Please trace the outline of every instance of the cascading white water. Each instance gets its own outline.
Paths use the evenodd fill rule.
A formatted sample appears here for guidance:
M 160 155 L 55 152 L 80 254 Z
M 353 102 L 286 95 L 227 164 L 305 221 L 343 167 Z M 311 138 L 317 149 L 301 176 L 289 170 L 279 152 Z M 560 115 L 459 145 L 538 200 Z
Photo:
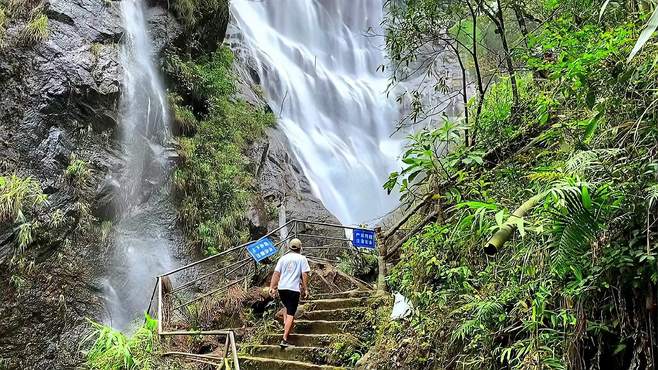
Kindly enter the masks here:
M 124 81 L 121 102 L 121 140 L 125 158 L 125 166 L 119 179 L 120 189 L 115 196 L 121 213 L 113 235 L 114 254 L 109 267 L 108 294 L 109 323 L 114 327 L 123 330 L 127 329 L 132 321 L 140 317 L 147 308 L 154 282 L 154 276 L 172 268 L 170 224 L 172 219 L 168 193 L 165 185 L 170 171 L 166 145 L 170 137 L 168 110 L 162 79 L 152 60 L 153 45 L 147 31 L 142 0 L 122 0 L 121 7 L 125 31 L 121 55 L 121 61 L 124 71 Z
M 385 74 L 377 71 L 379 66 L 386 64 L 381 38 L 368 37 L 368 33 L 381 34 L 380 25 L 383 15 L 382 0 L 231 0 L 231 10 L 235 21 L 258 64 L 258 73 L 270 105 L 279 118 L 279 124 L 286 134 L 294 152 L 315 192 L 327 208 L 345 224 L 363 223 L 382 216 L 397 204 L 397 196 L 387 196 L 382 186 L 391 171 L 396 170 L 402 142 L 390 136 L 399 117 L 397 103 L 386 95 L 388 79 Z

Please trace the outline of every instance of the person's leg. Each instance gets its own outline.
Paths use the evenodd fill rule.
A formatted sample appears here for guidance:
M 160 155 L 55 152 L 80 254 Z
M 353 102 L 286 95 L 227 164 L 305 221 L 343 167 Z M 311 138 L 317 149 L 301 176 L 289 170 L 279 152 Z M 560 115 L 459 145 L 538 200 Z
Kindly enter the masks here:
M 285 307 L 285 311 L 283 316 L 284 320 L 284 329 L 283 340 L 280 346 L 284 347 L 289 345 L 288 341 L 290 333 L 291 333 L 294 327 L 294 321 L 297 308 L 299 301 L 299 293 L 297 292 L 285 290 L 280 290 L 279 293 L 281 299 Z
M 294 327 L 295 316 L 299 303 L 300 293 L 292 291 L 293 292 L 289 292 L 288 302 L 286 306 L 287 314 L 287 319 L 284 326 L 284 340 L 288 341 L 287 340 L 288 336 L 292 331 Z
M 284 306 L 283 321 L 284 326 L 283 341 L 287 342 L 288 338 L 291 328 L 289 322 L 292 317 L 289 313 L 291 312 L 290 307 L 291 309 L 291 299 L 290 292 L 286 290 L 280 290 L 279 293 L 282 302 Z
M 284 327 L 284 331 L 283 340 L 287 342 L 288 340 L 289 335 L 291 332 L 294 325 L 294 315 L 285 315 Z

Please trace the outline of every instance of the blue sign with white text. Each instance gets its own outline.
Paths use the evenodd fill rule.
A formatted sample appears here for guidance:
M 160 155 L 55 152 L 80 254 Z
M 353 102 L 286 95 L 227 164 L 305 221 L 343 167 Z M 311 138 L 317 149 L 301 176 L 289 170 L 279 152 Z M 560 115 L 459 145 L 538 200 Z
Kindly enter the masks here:
M 376 243 L 375 235 L 374 231 L 361 229 L 353 229 L 353 236 L 352 243 L 355 247 L 360 248 L 375 249 Z
M 264 238 L 257 241 L 247 246 L 247 250 L 252 257 L 255 261 L 259 262 L 268 257 L 274 255 L 277 251 L 277 249 L 272 241 L 268 238 Z

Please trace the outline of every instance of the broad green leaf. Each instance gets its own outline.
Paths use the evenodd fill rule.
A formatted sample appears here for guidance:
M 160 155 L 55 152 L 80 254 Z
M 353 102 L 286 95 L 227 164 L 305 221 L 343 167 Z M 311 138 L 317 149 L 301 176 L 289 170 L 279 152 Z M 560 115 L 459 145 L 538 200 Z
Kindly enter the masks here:
M 610 0 L 606 0 L 602 6 L 600 10 L 599 17 L 599 22 L 600 22 L 605 11 L 607 7 L 610 2 Z
M 514 221 L 516 225 L 518 230 L 521 237 L 524 237 L 526 233 L 525 232 L 524 218 L 515 217 L 515 221 Z
M 645 28 L 641 33 L 633 49 L 628 57 L 627 61 L 630 62 L 633 58 L 647 42 L 651 37 L 658 27 L 658 6 L 654 11 L 650 19 Z
M 590 198 L 589 192 L 587 186 L 584 186 L 583 184 L 581 192 L 581 197 L 584 205 L 586 209 L 591 209 L 592 203 L 591 196 Z
M 457 209 L 467 207 L 473 209 L 483 209 L 481 208 L 492 210 L 496 210 L 497 206 L 494 204 L 487 203 L 475 201 L 469 201 L 458 204 Z
M 500 210 L 502 211 L 497 212 L 495 216 L 496 221 L 498 226 L 501 226 L 503 223 L 504 214 L 504 210 Z

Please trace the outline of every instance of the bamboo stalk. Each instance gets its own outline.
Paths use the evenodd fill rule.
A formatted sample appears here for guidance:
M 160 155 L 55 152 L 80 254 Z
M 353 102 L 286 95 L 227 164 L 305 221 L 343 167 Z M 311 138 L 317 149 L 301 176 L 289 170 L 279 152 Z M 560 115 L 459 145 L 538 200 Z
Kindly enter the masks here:
M 543 192 L 536 195 L 529 199 L 516 209 L 497 231 L 487 242 L 484 248 L 485 253 L 488 255 L 495 255 L 500 248 L 511 238 L 517 228 L 517 223 L 519 219 L 521 219 L 544 198 L 549 193 Z

